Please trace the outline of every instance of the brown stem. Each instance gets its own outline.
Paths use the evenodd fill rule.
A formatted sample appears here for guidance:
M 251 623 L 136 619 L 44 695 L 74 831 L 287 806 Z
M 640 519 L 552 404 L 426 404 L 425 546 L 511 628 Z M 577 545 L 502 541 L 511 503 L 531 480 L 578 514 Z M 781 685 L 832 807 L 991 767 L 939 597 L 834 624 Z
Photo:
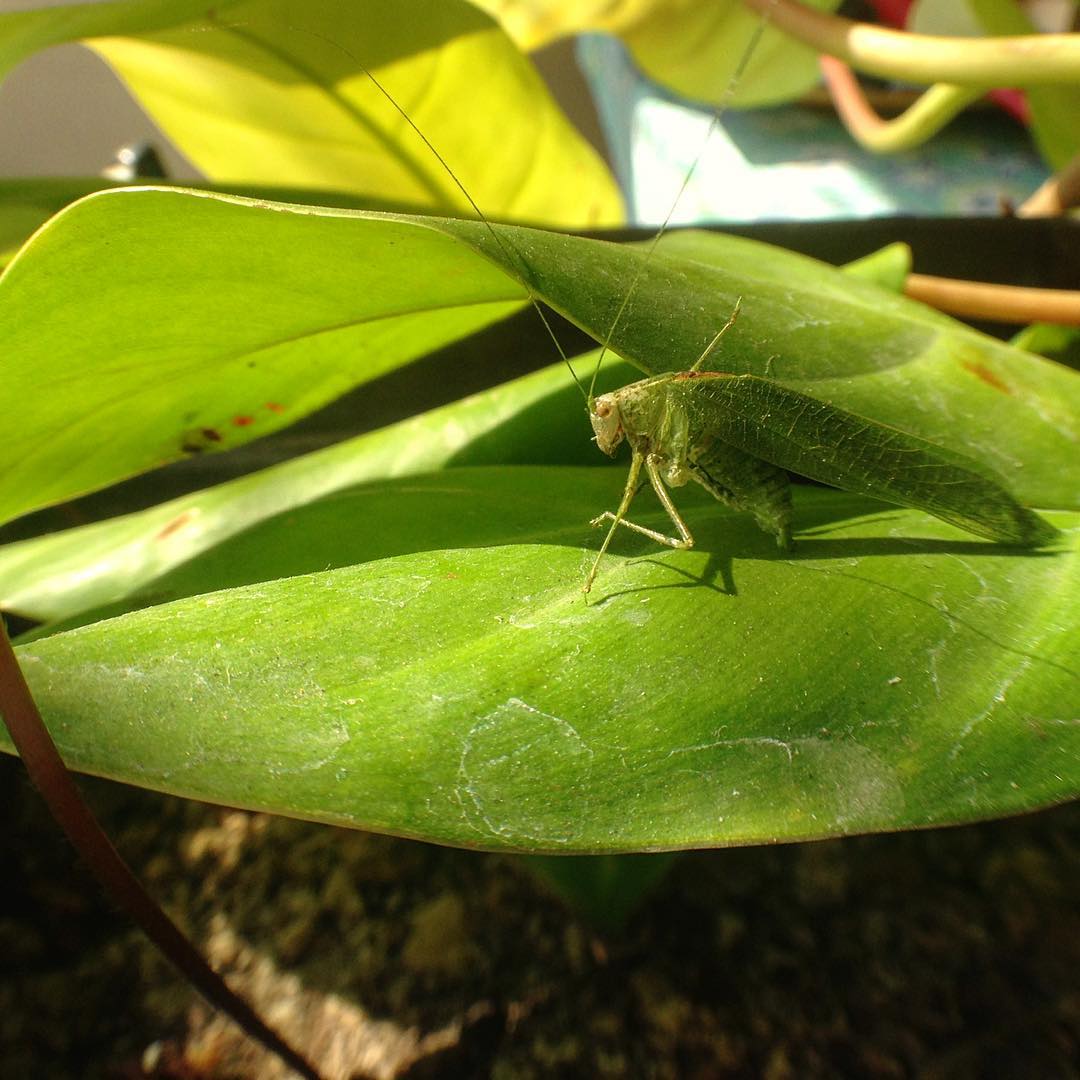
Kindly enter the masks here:
M 894 153 L 921 145 L 938 132 L 962 111 L 983 96 L 982 89 L 955 86 L 939 83 L 924 92 L 898 116 L 888 120 L 882 119 L 871 104 L 851 68 L 840 59 L 823 54 L 818 58 L 826 87 L 835 108 L 846 129 L 861 145 L 875 153 Z
M 316 1069 L 264 1022 L 249 1004 L 233 992 L 139 882 L 97 822 L 62 759 L 40 715 L 0 619 L 0 713 L 32 781 L 39 790 L 52 815 L 109 896 L 134 919 L 152 941 L 192 985 L 213 1005 L 228 1015 L 252 1037 L 307 1080 L 322 1080 Z
M 1048 180 L 1017 209 L 1017 217 L 1034 217 L 1057 216 L 1069 209 L 1080 204 L 1080 154 L 1078 154 Z
M 997 322 L 1021 324 L 1038 321 L 1080 327 L 1080 291 L 1060 290 L 982 283 L 917 274 L 909 274 L 905 284 L 905 294 L 951 314 Z
M 885 123 L 870 104 L 851 68 L 844 62 L 823 53 L 818 59 L 826 86 L 838 115 L 851 134 L 861 142 L 872 137 L 884 127 Z

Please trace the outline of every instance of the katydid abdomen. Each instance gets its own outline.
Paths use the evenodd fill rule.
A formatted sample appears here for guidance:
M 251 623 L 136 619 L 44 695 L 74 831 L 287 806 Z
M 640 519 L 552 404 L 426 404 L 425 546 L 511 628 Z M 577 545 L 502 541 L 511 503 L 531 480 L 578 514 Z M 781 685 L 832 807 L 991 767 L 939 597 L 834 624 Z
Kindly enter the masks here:
M 789 476 L 785 470 L 718 438 L 709 437 L 705 442 L 692 449 L 687 464 L 689 475 L 722 502 L 734 509 L 751 513 L 759 527 L 775 536 L 779 547 L 786 549 L 791 546 L 790 525 L 792 511 Z
M 772 381 L 755 376 L 690 371 L 673 375 L 655 391 L 668 393 L 672 410 L 685 410 L 691 442 L 710 435 L 772 465 L 842 489 L 928 512 L 971 533 L 1002 543 L 1030 546 L 1045 544 L 1057 534 L 1041 517 L 1019 504 L 1003 487 L 974 464 L 921 438 L 846 411 Z M 773 497 L 767 484 L 762 482 L 760 498 L 765 501 Z M 760 522 L 758 508 L 750 508 Z

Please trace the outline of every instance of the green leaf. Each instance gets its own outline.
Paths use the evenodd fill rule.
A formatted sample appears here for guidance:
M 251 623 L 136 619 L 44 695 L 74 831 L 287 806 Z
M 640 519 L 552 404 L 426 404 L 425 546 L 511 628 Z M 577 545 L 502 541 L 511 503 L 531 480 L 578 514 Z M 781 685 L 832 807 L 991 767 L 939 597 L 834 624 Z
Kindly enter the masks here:
M 874 283 L 897 294 L 902 292 L 912 265 L 912 250 L 906 243 L 896 242 L 844 265 L 843 269 L 845 273 Z
M 264 520 L 363 481 L 407 476 L 448 466 L 488 464 L 596 464 L 597 456 L 580 396 L 561 363 L 477 395 L 245 476 L 127 515 L 0 547 L 0 608 L 44 623 L 69 618 L 88 609 L 114 605 L 133 594 L 159 599 L 183 594 L 169 591 L 163 575 Z M 634 370 L 624 363 L 608 363 L 597 385 L 601 391 L 626 383 Z M 591 373 L 590 356 L 578 368 Z
M 432 151 L 364 71 L 369 69 L 440 153 L 487 215 L 566 227 L 617 225 L 623 220 L 622 196 L 602 159 L 567 120 L 532 65 L 490 18 L 463 0 L 406 0 L 339 3 L 334 0 L 237 0 L 224 5 L 169 3 L 77 5 L 0 17 L 0 50 L 17 59 L 37 46 L 82 39 L 114 68 L 140 103 L 179 149 L 213 181 L 227 185 L 276 184 L 346 192 L 454 213 L 471 213 L 471 206 Z
M 0 518 L 12 517 L 192 453 L 229 448 L 290 423 L 345 390 L 495 320 L 525 302 L 524 277 L 536 294 L 598 338 L 605 338 L 641 265 L 641 249 L 557 234 L 453 219 L 416 218 L 292 206 L 195 192 L 153 188 L 99 193 L 69 207 L 38 232 L 0 279 L 0 345 L 6 366 L 0 404 L 19 419 L 24 448 L 0 469 Z M 612 340 L 616 349 L 646 372 L 686 369 L 694 361 L 742 296 L 742 313 L 716 361 L 732 374 L 757 373 L 851 411 L 911 432 L 984 463 L 1026 504 L 1075 508 L 1080 488 L 1072 463 L 1080 432 L 1080 380 L 1071 372 L 989 339 L 919 305 L 806 258 L 752 242 L 715 234 L 675 234 L 645 267 Z
M 609 0 L 530 0 L 526 3 L 503 0 L 478 0 L 479 5 L 501 20 L 522 49 L 538 49 L 561 37 L 579 33 L 608 32 L 619 36 L 632 53 L 638 66 L 650 77 L 688 98 L 745 108 L 773 105 L 801 97 L 821 80 L 815 51 L 763 23 L 761 18 L 737 0 L 688 3 L 683 0 L 635 0 L 613 3 Z M 835 10 L 839 0 L 809 0 L 808 6 L 825 11 Z M 741 68 L 742 55 L 752 41 L 757 41 L 749 61 Z
M 22 11 L 0 13 L 0 79 L 14 66 L 43 48 L 102 34 L 134 34 L 172 25 L 205 13 L 205 0 L 114 0 L 103 3 L 71 3 Z M 222 0 L 216 6 L 219 11 L 235 6 L 237 0 Z
M 753 523 L 694 492 L 680 492 L 680 506 L 698 533 L 697 551 L 660 551 L 643 538 L 626 538 L 597 581 L 595 603 L 585 604 L 579 589 L 592 554 L 581 546 L 584 518 L 616 499 L 622 479 L 609 470 L 501 468 L 456 471 L 354 489 L 269 522 L 212 554 L 200 582 L 298 570 L 346 547 L 344 558 L 376 560 L 192 597 L 34 642 L 18 650 L 32 689 L 66 760 L 76 768 L 202 799 L 487 849 L 604 852 L 785 840 L 966 821 L 1062 801 L 1080 791 L 1080 735 L 1071 706 L 1080 690 L 1077 551 L 1080 514 L 1050 515 L 1066 535 L 1052 552 L 1024 556 L 968 540 L 937 520 L 832 491 L 804 490 L 796 497 L 797 548 L 783 557 Z
M 22 449 L 0 468 L 0 519 L 42 506 L 184 456 L 237 445 L 285 426 L 350 388 L 499 319 L 520 306 L 522 287 L 458 242 L 413 220 L 360 216 L 168 189 L 98 193 L 68 208 L 40 231 L 0 278 L 0 335 L 6 367 L 0 400 L 21 412 Z

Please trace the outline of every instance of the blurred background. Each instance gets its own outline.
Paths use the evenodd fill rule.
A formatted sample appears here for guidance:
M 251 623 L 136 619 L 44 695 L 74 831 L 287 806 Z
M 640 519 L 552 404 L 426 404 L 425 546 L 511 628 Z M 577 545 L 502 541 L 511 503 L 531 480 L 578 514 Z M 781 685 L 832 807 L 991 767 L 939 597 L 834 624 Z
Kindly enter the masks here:
M 979 103 L 921 148 L 882 157 L 860 147 L 848 135 L 823 91 L 813 91 L 798 101 L 747 111 L 728 110 L 715 126 L 713 106 L 696 106 L 644 76 L 622 40 L 602 33 L 560 38 L 532 54 L 539 69 L 572 122 L 611 164 L 628 202 L 628 225 L 649 227 L 663 221 L 694 159 L 705 149 L 675 214 L 675 222 L 813 220 L 903 215 L 990 216 L 1023 202 L 1049 175 L 1022 121 L 992 102 Z M 96 175 L 113 162 L 120 147 L 148 142 L 155 148 L 170 179 L 198 179 L 199 171 L 161 135 L 102 59 L 79 46 L 67 45 L 43 51 L 22 64 L 0 86 L 0 176 Z M 1066 2 L 1047 0 L 1027 8 L 1028 15 L 1045 25 L 1067 27 L 1073 8 Z M 897 111 L 916 99 L 909 88 L 883 84 L 877 87 Z M 59 0 L 2 0 L 0 10 L 56 6 Z M 869 5 L 845 4 L 854 16 L 874 17 Z

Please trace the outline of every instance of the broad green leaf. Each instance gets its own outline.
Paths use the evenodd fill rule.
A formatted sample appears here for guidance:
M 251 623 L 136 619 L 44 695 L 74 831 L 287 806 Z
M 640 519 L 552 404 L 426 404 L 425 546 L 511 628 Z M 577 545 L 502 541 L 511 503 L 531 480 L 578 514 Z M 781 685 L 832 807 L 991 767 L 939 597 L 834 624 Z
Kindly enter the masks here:
M 200 16 L 206 12 L 206 0 L 115 0 L 104 3 L 71 3 L 20 11 L 0 12 L 0 78 L 4 77 L 15 65 L 43 48 L 101 34 L 133 34 L 151 31 Z M 235 4 L 237 0 L 222 0 L 214 6 L 223 12 Z
M 636 62 L 649 77 L 688 98 L 742 107 L 773 105 L 802 96 L 821 79 L 815 51 L 768 27 L 756 38 L 762 19 L 736 0 L 590 0 L 478 0 L 478 4 L 500 20 L 522 49 L 537 49 L 565 35 L 602 30 L 619 36 L 631 51 Z M 836 9 L 839 0 L 814 0 L 808 5 L 827 12 Z M 756 40 L 752 57 L 736 78 L 745 49 Z
M 732 374 L 759 373 L 852 411 L 912 432 L 983 462 L 1023 501 L 1035 506 L 1074 507 L 1080 500 L 1080 481 L 1072 464 L 1080 430 L 1080 383 L 1075 374 L 975 333 L 926 308 L 816 262 L 754 242 L 705 234 L 677 234 L 643 267 L 640 249 L 551 233 L 451 219 L 415 218 L 275 204 L 189 191 L 152 188 L 99 193 L 69 207 L 40 231 L 0 277 L 0 347 L 6 363 L 0 401 L 19 421 L 26 449 L 0 470 L 0 518 L 8 518 L 183 456 L 239 444 L 293 421 L 341 392 L 504 315 L 525 301 L 524 275 L 536 294 L 598 338 L 606 338 L 632 280 L 638 283 L 612 338 L 616 350 L 648 373 L 688 368 L 743 296 L 742 313 L 716 361 Z
M 521 304 L 521 287 L 462 244 L 413 220 L 354 216 L 190 192 L 124 190 L 100 193 L 70 207 L 40 231 L 0 278 L 0 333 L 6 365 L 0 400 L 22 412 L 23 447 L 0 468 L 0 519 L 188 455 L 233 446 L 285 426 L 355 385 L 499 319 Z
M 44 623 L 114 603 L 140 590 L 172 568 L 263 519 L 355 483 L 434 470 L 448 465 L 569 463 L 596 464 L 597 457 L 578 394 L 561 363 L 486 392 L 245 477 L 164 502 L 152 508 L 0 548 L 0 608 Z M 908 248 L 894 245 L 844 268 L 845 272 L 897 284 L 896 273 L 906 272 Z M 635 376 L 629 365 L 607 363 L 597 382 L 601 394 L 632 381 Z M 580 379 L 589 381 L 596 357 L 586 356 L 577 364 Z
M 689 553 L 660 550 L 642 538 L 628 538 L 601 572 L 591 604 L 579 592 L 592 552 L 581 547 L 583 519 L 616 499 L 622 479 L 610 470 L 500 468 L 448 472 L 352 489 L 263 524 L 207 555 L 201 584 L 309 569 L 343 545 L 356 564 L 195 596 L 21 646 L 19 658 L 62 753 L 72 767 L 198 798 L 486 849 L 600 852 L 785 840 L 966 821 L 1062 801 L 1080 791 L 1080 739 L 1072 706 L 1080 689 L 1076 513 L 1049 515 L 1064 534 L 1056 549 L 1026 556 L 976 541 L 925 515 L 834 492 L 803 489 L 796 500 L 799 547 L 784 557 L 750 521 L 689 490 L 678 495 L 701 545 Z
M 135 513 L 0 547 L 0 608 L 44 623 L 68 618 L 83 611 L 117 603 L 132 594 L 164 596 L 163 575 L 260 522 L 328 494 L 365 481 L 406 476 L 450 466 L 489 464 L 598 464 L 582 399 L 561 363 L 512 382 L 381 429 Z M 609 363 L 597 385 L 602 392 L 633 378 L 629 365 Z M 590 357 L 577 367 L 582 374 L 591 373 Z
M 95 39 L 87 42 L 113 67 L 163 130 L 198 167 L 217 183 L 286 184 L 352 192 L 450 212 L 471 213 L 471 206 L 443 165 L 367 75 L 367 67 L 433 145 L 486 215 L 577 228 L 619 224 L 623 218 L 622 199 L 604 162 L 564 116 L 533 67 L 495 23 L 465 0 L 370 0 L 343 5 L 335 0 L 243 0 L 224 11 L 150 34 Z
M 893 292 L 902 293 L 908 275 L 911 271 L 912 263 L 912 251 L 907 243 L 895 242 L 844 266 L 845 273 L 874 283 Z

